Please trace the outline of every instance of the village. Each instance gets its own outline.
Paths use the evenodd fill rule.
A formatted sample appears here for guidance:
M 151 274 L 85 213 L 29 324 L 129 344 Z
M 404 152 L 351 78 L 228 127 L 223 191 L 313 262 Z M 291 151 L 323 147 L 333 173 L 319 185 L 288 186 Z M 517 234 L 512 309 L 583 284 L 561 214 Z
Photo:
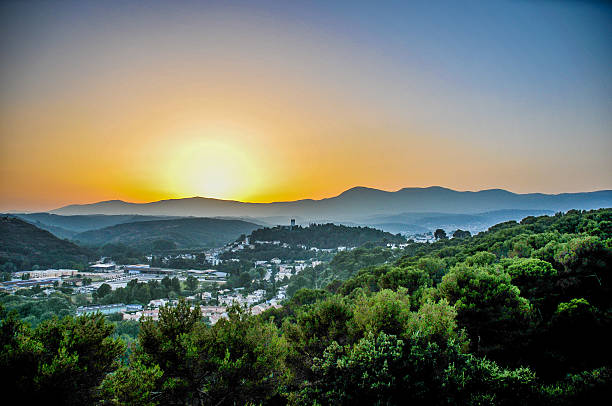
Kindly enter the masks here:
M 125 320 L 140 320 L 147 317 L 158 321 L 160 308 L 178 303 L 178 297 L 173 291 L 167 297 L 136 303 L 100 303 L 98 292 L 102 289 L 112 292 L 118 289 L 124 289 L 130 284 L 162 283 L 169 279 L 177 279 L 180 286 L 186 287 L 181 296 L 193 307 L 199 306 L 205 320 L 211 324 L 227 316 L 226 307 L 238 304 L 254 314 L 258 314 L 272 307 L 279 307 L 287 297 L 287 286 L 291 279 L 307 268 L 313 268 L 325 263 L 320 258 L 322 253 L 328 259 L 336 253 L 354 248 L 341 246 L 331 250 L 303 246 L 293 247 L 279 241 L 249 241 L 249 236 L 244 239 L 201 252 L 179 253 L 170 253 L 160 256 L 148 255 L 143 258 L 149 263 L 121 264 L 104 257 L 90 264 L 87 270 L 65 269 L 37 269 L 15 272 L 11 280 L 0 283 L 0 291 L 11 293 L 24 289 L 29 289 L 37 293 L 32 297 L 46 297 L 59 290 L 79 299 L 80 305 L 76 309 L 76 316 L 98 312 Z M 155 261 L 164 264 L 179 260 L 193 260 L 197 257 L 204 258 L 209 269 L 182 269 L 151 265 Z M 276 247 L 281 254 L 272 258 L 247 261 L 240 259 L 243 253 L 264 246 Z M 284 258 L 282 253 L 293 248 L 312 252 L 312 259 L 296 259 Z M 232 278 L 232 272 L 242 266 L 248 266 L 248 280 Z

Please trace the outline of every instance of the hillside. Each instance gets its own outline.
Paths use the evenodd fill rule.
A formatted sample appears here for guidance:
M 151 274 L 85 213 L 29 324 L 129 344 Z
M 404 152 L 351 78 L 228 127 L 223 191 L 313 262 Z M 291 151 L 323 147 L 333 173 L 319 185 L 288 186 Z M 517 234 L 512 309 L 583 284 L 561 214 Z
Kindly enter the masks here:
M 72 238 L 77 234 L 83 232 L 102 228 L 124 223 L 170 219 L 173 217 L 163 216 L 118 215 L 101 215 L 97 214 L 91 215 L 61 215 L 46 213 L 18 213 L 7 215 L 11 217 L 16 217 L 28 222 L 42 229 L 49 231 L 53 234 L 61 238 Z
M 196 248 L 220 246 L 230 241 L 234 240 L 242 234 L 248 234 L 260 226 L 256 224 L 238 220 L 228 220 L 205 218 L 182 218 L 167 220 L 144 221 L 125 223 L 77 234 L 74 238 L 79 244 L 90 246 L 100 246 L 110 243 L 118 243 L 141 249 L 151 249 L 152 244 L 161 240 L 169 242 L 177 248 Z
M 320 221 L 338 222 L 349 221 L 360 221 L 367 217 L 412 212 L 464 213 L 470 214 L 510 209 L 515 210 L 549 210 L 555 212 L 573 209 L 594 209 L 612 206 L 612 190 L 607 190 L 583 193 L 569 193 L 550 195 L 538 193 L 518 194 L 499 189 L 484 190 L 475 192 L 467 191 L 457 191 L 440 187 L 416 188 L 406 188 L 393 192 L 361 187 L 357 187 L 348 190 L 335 197 L 318 200 L 310 199 L 286 202 L 260 203 L 252 203 L 196 197 L 183 199 L 164 200 L 142 204 L 119 201 L 109 201 L 83 205 L 72 205 L 53 210 L 53 214 L 124 214 L 214 217 L 219 216 L 286 217 L 285 225 L 289 218 L 303 217 L 303 222 Z
M 2 216 L 0 220 L 0 267 L 4 271 L 30 270 L 35 264 L 41 267 L 72 268 L 86 266 L 89 253 L 88 251 L 70 242 L 57 238 L 49 232 L 38 228 L 20 219 Z
M 609 244 L 612 233 L 612 209 L 592 211 L 572 211 L 554 216 L 528 217 L 521 222 L 502 222 L 475 236 L 428 243 L 411 243 L 391 258 L 387 249 L 376 247 L 339 252 L 328 270 L 309 268 L 291 278 L 294 294 L 279 307 L 271 307 L 256 316 L 237 304 L 226 309 L 229 318 L 211 325 L 203 319 L 201 309 L 181 299 L 176 306 L 166 306 L 159 320 L 140 323 L 139 349 L 125 366 L 110 361 L 121 357 L 123 346 L 118 341 L 107 361 L 114 369 L 103 371 L 105 401 L 121 400 L 125 404 L 184 404 L 212 400 L 225 404 L 291 404 L 287 399 L 298 399 L 297 405 L 359 405 L 380 404 L 530 406 L 591 405 L 609 397 L 612 380 L 612 315 L 612 251 Z M 111 329 L 101 314 L 53 321 L 34 330 L 2 312 L 7 354 L 23 354 L 36 363 L 27 372 L 34 377 L 46 360 L 40 348 L 53 356 L 58 348 L 49 346 L 57 336 L 75 338 L 61 343 L 91 343 L 80 337 L 86 322 L 88 336 L 112 344 Z M 76 381 L 88 371 L 84 368 L 56 377 L 59 383 Z M 74 359 L 88 361 L 91 346 L 71 348 Z M 330 284 L 311 284 L 325 281 L 326 271 L 345 271 L 346 280 L 329 279 Z M 24 369 L 22 358 L 8 357 L 6 363 L 13 370 Z M 177 376 L 184 380 L 186 389 L 178 393 L 172 385 Z M 95 353 L 105 355 L 111 350 L 99 347 Z M 18 299 L 14 307 L 30 306 Z M 56 302 L 55 306 L 61 313 L 66 306 Z M 137 403 L 131 393 L 140 394 Z
M 304 245 L 308 247 L 327 248 L 335 248 L 340 246 L 351 247 L 355 247 L 360 246 L 368 242 L 376 244 L 397 243 L 402 243 L 406 242 L 405 238 L 400 236 L 372 228 L 366 227 L 350 227 L 328 223 L 329 224 L 313 224 L 307 227 L 297 226 L 291 228 L 282 226 L 271 228 L 266 228 L 255 230 L 251 235 L 251 241 L 277 241 L 294 245 Z

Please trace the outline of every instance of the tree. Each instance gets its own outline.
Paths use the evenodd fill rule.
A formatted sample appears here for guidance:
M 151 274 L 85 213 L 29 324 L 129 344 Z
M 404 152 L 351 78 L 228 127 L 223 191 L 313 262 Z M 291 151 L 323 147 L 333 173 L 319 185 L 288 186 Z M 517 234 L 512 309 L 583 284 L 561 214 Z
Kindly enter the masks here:
M 110 293 L 111 293 L 112 289 L 110 285 L 106 283 L 104 283 L 97 289 L 96 293 L 98 298 L 103 298 Z
M 513 343 L 521 329 L 526 327 L 531 316 L 531 307 L 528 300 L 520 296 L 520 290 L 512 284 L 510 275 L 497 269 L 484 266 L 472 266 L 461 265 L 454 268 L 444 276 L 439 287 L 440 294 L 448 300 L 457 310 L 457 319 L 460 327 L 466 328 L 471 342 L 472 348 L 478 355 L 501 356 L 500 351 L 501 347 L 507 349 Z
M 471 235 L 470 231 L 460 230 L 462 229 L 458 229 L 452 234 L 453 238 L 462 239 L 471 237 Z
M 15 314 L 8 314 L 0 308 L 1 321 L 0 326 L 0 345 L 2 352 L 0 359 L 0 368 L 3 376 L 2 385 L 6 394 L 9 390 L 25 404 L 47 403 L 51 400 L 56 403 L 69 405 L 94 404 L 99 394 L 97 389 L 105 376 L 116 369 L 118 356 L 125 350 L 123 344 L 117 339 L 110 338 L 114 327 L 106 322 L 101 314 L 82 316 L 75 318 L 69 316 L 62 319 L 53 318 L 42 323 L 34 331 L 17 319 Z
M 159 321 L 156 322 L 149 318 L 142 322 L 138 340 L 140 346 L 135 355 L 135 360 L 140 360 L 147 368 L 153 368 L 157 365 L 163 372 L 163 376 L 158 383 L 156 390 L 165 389 L 161 400 L 169 403 L 176 402 L 186 402 L 194 399 L 197 393 L 196 382 L 189 367 L 188 350 L 184 345 L 183 338 L 194 330 L 202 318 L 200 310 L 197 306 L 192 309 L 182 297 L 176 306 L 167 305 L 159 309 Z
M 284 380 L 284 359 L 286 351 L 286 344 L 273 324 L 263 322 L 238 306 L 228 308 L 228 319 L 222 319 L 210 328 L 204 324 L 198 307 L 191 309 L 182 298 L 176 307 L 165 307 L 161 309 L 158 324 L 150 319 L 142 323 L 139 339 L 140 349 L 135 353 L 131 363 L 135 365 L 135 369 L 142 371 L 145 376 L 138 377 L 130 370 L 122 369 L 108 382 L 108 388 L 115 398 L 128 405 L 134 395 L 138 404 L 152 404 L 153 400 L 165 404 L 204 404 L 227 405 L 254 403 L 262 403 L 276 395 Z M 158 396 L 153 399 L 152 392 L 157 392 Z
M 446 232 L 442 229 L 436 229 L 434 233 L 434 238 L 437 240 L 443 240 L 447 239 L 447 237 Z
M 197 289 L 199 283 L 198 279 L 193 276 L 194 275 L 189 275 L 186 279 L 186 284 L 187 288 L 191 291 L 193 291 Z
M 210 328 L 204 327 L 198 328 L 189 338 L 189 346 L 198 349 L 195 364 L 195 375 L 200 377 L 198 384 L 198 393 L 205 404 L 223 405 L 264 404 L 278 394 L 279 390 L 286 382 L 285 357 L 287 352 L 286 343 L 273 323 L 266 323 L 250 315 L 247 310 L 236 305 L 228 308 L 228 319 L 222 319 Z
M 101 388 L 107 400 L 116 405 L 127 406 L 154 406 L 160 404 L 155 399 L 154 392 L 163 373 L 158 365 L 148 366 L 137 360 L 129 364 L 123 365 L 116 371 L 106 377 L 102 384 Z

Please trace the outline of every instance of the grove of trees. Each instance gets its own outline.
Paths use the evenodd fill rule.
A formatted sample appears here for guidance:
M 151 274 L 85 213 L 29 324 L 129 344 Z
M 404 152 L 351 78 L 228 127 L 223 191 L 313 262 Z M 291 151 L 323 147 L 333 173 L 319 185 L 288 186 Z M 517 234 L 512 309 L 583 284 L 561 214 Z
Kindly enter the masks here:
M 157 405 L 242 405 L 246 404 L 303 405 L 573 405 L 600 404 L 612 395 L 612 209 L 577 211 L 499 224 L 478 235 L 440 240 L 430 244 L 410 244 L 399 259 L 367 246 L 356 257 L 344 256 L 334 265 L 346 279 L 333 281 L 321 289 L 300 289 L 279 308 L 272 308 L 256 316 L 237 306 L 227 309 L 228 317 L 211 326 L 204 322 L 199 309 L 184 302 L 161 309 L 159 321 L 143 320 L 140 325 L 137 340 L 127 356 L 121 340 L 113 337 L 112 327 L 99 316 L 52 318 L 33 328 L 13 314 L 3 311 L 0 332 L 2 385 L 25 400 L 51 399 L 64 404 Z M 359 261 L 364 260 L 362 269 L 341 271 Z

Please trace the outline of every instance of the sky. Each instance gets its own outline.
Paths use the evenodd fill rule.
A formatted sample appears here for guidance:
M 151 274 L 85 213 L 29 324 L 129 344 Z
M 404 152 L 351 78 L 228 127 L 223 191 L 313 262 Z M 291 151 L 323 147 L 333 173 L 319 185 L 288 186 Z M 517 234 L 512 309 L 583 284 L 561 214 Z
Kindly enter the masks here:
M 0 1 L 0 211 L 43 211 L 69 204 L 118 199 L 139 202 L 195 196 L 262 202 L 331 197 L 357 185 L 389 190 L 437 185 L 460 190 L 501 188 L 520 193 L 557 193 L 612 189 L 612 3 L 596 1 L 404 1 L 390 2 L 330 1 L 209 1 Z

